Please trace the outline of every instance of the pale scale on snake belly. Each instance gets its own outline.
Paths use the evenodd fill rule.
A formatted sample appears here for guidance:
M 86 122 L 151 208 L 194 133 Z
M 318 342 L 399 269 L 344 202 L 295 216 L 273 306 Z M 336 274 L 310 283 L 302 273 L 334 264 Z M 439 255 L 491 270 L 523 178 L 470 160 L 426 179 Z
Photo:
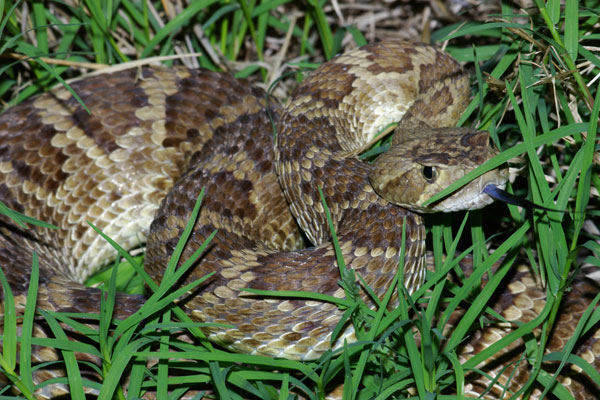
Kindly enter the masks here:
M 38 308 L 88 312 L 98 310 L 99 292 L 84 287 L 80 282 L 115 256 L 115 251 L 86 224 L 90 221 L 127 249 L 148 241 L 144 268 L 158 282 L 202 187 L 207 193 L 193 234 L 180 260 L 186 260 L 214 229 L 219 230 L 202 260 L 187 278 L 187 282 L 216 271 L 209 283 L 183 303 L 194 321 L 233 324 L 231 329 L 205 328 L 210 339 L 234 351 L 297 359 L 315 359 L 331 348 L 330 335 L 342 313 L 335 305 L 314 301 L 258 298 L 241 294 L 241 288 L 314 291 L 340 297 L 345 294 L 338 284 L 339 272 L 318 190 L 320 186 L 330 208 L 346 265 L 354 269 L 381 297 L 398 271 L 402 224 L 406 224 L 405 286 L 414 291 L 424 280 L 425 231 L 420 217 L 409 209 L 425 211 L 422 202 L 497 153 L 488 146 L 488 133 L 453 127 L 469 99 L 468 79 L 458 63 L 446 54 L 427 45 L 389 41 L 349 52 L 329 61 L 303 81 L 286 106 L 269 105 L 278 130 L 275 147 L 263 92 L 226 74 L 176 68 L 151 67 L 85 79 L 71 85 L 92 112 L 86 113 L 67 90 L 60 88 L 16 106 L 0 116 L 0 200 L 13 209 L 60 227 L 57 231 L 39 228 L 23 231 L 6 218 L 1 219 L 0 264 L 19 302 L 23 302 L 28 284 L 32 250 L 40 254 L 41 280 Z M 498 302 L 499 308 L 518 312 L 525 321 L 543 303 L 543 294 L 528 273 L 520 270 L 511 287 Z M 447 210 L 480 208 L 492 200 L 480 191 L 489 183 L 503 187 L 506 179 L 505 171 L 491 171 L 439 203 L 438 208 Z M 391 149 L 371 166 L 355 157 L 371 145 L 381 128 L 400 120 Z M 578 282 L 566 303 L 565 319 L 581 313 L 583 294 L 592 289 Z M 463 347 L 467 358 L 501 330 L 490 327 Z M 142 305 L 141 297 L 119 295 L 117 316 L 124 317 Z M 579 347 L 579 352 L 598 368 L 598 332 Z M 332 347 L 355 338 L 350 325 Z M 578 382 L 566 383 L 576 394 L 585 393 Z M 314 247 L 302 249 L 303 239 L 298 226 Z M 542 297 L 532 299 L 529 292 L 540 292 Z

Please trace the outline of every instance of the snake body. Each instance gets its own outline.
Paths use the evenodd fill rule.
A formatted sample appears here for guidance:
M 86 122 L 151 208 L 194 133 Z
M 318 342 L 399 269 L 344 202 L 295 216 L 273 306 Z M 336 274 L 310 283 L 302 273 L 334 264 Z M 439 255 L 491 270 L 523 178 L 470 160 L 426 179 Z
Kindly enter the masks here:
M 100 294 L 80 283 L 117 254 L 85 221 L 90 221 L 126 249 L 148 242 L 144 269 L 158 282 L 187 223 L 201 189 L 206 189 L 202 207 L 179 264 L 189 258 L 216 228 L 217 232 L 207 250 L 181 284 L 214 273 L 204 286 L 180 302 L 195 321 L 229 325 L 203 328 L 210 339 L 234 351 L 295 359 L 313 359 L 356 338 L 350 323 L 332 344 L 331 333 L 343 314 L 334 304 L 313 300 L 270 298 L 248 295 L 242 288 L 317 292 L 341 298 L 345 292 L 338 284 L 339 269 L 319 189 L 329 209 L 345 263 L 362 278 L 381 299 L 403 263 L 404 283 L 411 293 L 423 283 L 425 272 L 425 228 L 418 212 L 480 208 L 492 200 L 481 191 L 488 184 L 503 186 L 507 176 L 503 170 L 490 171 L 432 207 L 422 205 L 428 198 L 497 153 L 488 146 L 488 133 L 454 127 L 469 99 L 468 79 L 458 63 L 446 54 L 428 45 L 390 41 L 371 45 L 333 58 L 304 80 L 285 106 L 266 104 L 264 92 L 226 74 L 185 69 L 149 67 L 80 80 L 71 86 L 90 110 L 88 114 L 67 89 L 60 88 L 19 105 L 0 116 L 0 200 L 14 210 L 61 227 L 57 230 L 38 228 L 24 230 L 7 218 L 0 219 L 0 264 L 19 303 L 23 303 L 28 283 L 33 250 L 40 255 L 40 308 L 64 311 L 97 311 Z M 400 121 L 390 149 L 371 166 L 356 157 L 373 143 L 382 129 L 394 121 Z M 116 317 L 129 315 L 143 304 L 142 297 L 119 295 Z M 400 261 L 403 225 L 406 230 L 405 259 Z M 359 293 L 368 304 L 375 305 L 366 292 Z

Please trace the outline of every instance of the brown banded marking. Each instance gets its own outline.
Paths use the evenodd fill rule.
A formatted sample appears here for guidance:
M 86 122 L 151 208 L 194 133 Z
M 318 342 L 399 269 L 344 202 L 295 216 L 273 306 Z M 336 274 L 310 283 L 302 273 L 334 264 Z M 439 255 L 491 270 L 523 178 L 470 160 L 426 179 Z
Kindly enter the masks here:
M 88 311 L 97 309 L 98 293 L 69 281 L 82 279 L 112 252 L 84 224 L 88 218 L 128 248 L 147 235 L 151 215 L 158 208 L 150 229 L 145 267 L 155 280 L 159 280 L 201 188 L 206 188 L 205 203 L 181 260 L 186 260 L 215 228 L 219 230 L 208 252 L 186 279 L 192 280 L 214 271 L 212 280 L 182 304 L 196 321 L 234 325 L 226 329 L 206 327 L 209 338 L 235 351 L 296 359 L 313 359 L 355 337 L 350 325 L 332 345 L 330 336 L 342 313 L 332 304 L 294 299 L 263 299 L 240 292 L 244 288 L 316 291 L 342 298 L 338 269 L 318 191 L 320 186 L 331 209 L 345 262 L 382 297 L 403 261 L 405 285 L 414 291 L 424 280 L 425 231 L 420 216 L 392 203 L 387 190 L 373 189 L 373 168 L 354 157 L 371 143 L 375 135 L 390 122 L 401 120 L 391 149 L 399 148 L 414 132 L 426 132 L 425 141 L 433 146 L 438 128 L 454 125 L 469 99 L 468 80 L 457 61 L 428 45 L 392 41 L 370 45 L 335 58 L 305 80 L 285 107 L 272 109 L 278 128 L 277 145 L 272 152 L 271 125 L 265 111 L 264 93 L 224 74 L 178 68 L 130 70 L 73 84 L 93 113 L 85 116 L 67 92 L 61 89 L 30 101 L 0 117 L 0 136 L 7 145 L 0 147 L 0 199 L 36 217 L 54 222 L 62 228 L 56 235 L 39 229 L 28 237 L 4 219 L 0 243 L 0 263 L 17 295 L 24 296 L 32 249 L 44 254 L 40 306 L 52 309 Z M 140 306 L 141 298 L 121 296 L 117 315 L 125 315 Z M 465 152 L 457 146 L 443 150 L 488 159 L 494 152 Z M 303 243 L 295 220 L 315 247 L 299 250 Z M 403 224 L 407 233 L 405 260 L 399 260 Z M 480 197 L 477 182 L 458 194 Z M 489 199 L 457 202 L 474 207 Z M 94 264 L 81 269 L 75 257 Z M 505 180 L 504 172 L 499 172 L 495 183 Z M 5 269 L 17 263 L 23 270 Z M 60 163 L 58 169 L 46 161 Z

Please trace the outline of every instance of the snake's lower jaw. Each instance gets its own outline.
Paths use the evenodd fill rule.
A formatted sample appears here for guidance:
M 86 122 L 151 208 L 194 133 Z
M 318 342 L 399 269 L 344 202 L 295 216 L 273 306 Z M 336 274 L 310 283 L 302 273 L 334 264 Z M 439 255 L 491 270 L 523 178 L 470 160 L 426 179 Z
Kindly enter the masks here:
M 506 170 L 494 170 L 485 174 L 438 202 L 433 204 L 429 207 L 421 212 L 429 213 L 438 212 L 452 212 L 466 210 L 475 210 L 480 209 L 494 202 L 494 198 L 489 195 L 487 188 L 492 186 L 502 190 L 506 187 L 507 177 Z
M 464 210 L 477 210 L 483 208 L 488 205 L 496 201 L 486 193 L 482 191 L 483 192 L 478 193 L 473 196 L 458 199 L 450 204 L 446 205 L 441 202 L 441 206 L 437 206 L 432 208 L 432 212 L 452 212 Z M 487 186 L 493 186 L 504 190 L 505 184 L 501 185 L 496 185 L 490 184 Z

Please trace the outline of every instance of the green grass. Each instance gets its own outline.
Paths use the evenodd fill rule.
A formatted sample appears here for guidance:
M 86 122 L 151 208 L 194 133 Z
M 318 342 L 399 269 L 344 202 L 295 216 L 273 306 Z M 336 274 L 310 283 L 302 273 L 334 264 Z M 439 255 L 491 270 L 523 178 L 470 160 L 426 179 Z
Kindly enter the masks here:
M 150 286 L 153 293 L 142 310 L 125 321 L 110 323 L 115 289 L 132 291 L 128 276 L 105 271 L 107 292 L 100 316 L 87 316 L 98 323 L 96 330 L 70 315 L 39 311 L 53 332 L 54 338 L 31 338 L 35 303 L 29 301 L 23 317 L 15 315 L 10 296 L 5 295 L 0 367 L 11 383 L 0 391 L 0 395 L 9 396 L 12 385 L 21 398 L 34 398 L 30 349 L 31 343 L 59 348 L 68 377 L 57 379 L 68 386 L 73 398 L 84 398 L 86 386 L 98 390 L 102 398 L 132 398 L 154 389 L 160 398 L 180 398 L 190 388 L 202 387 L 222 399 L 259 398 L 287 399 L 299 394 L 307 398 L 322 399 L 335 383 L 345 382 L 344 397 L 351 399 L 409 397 L 407 389 L 414 388 L 413 396 L 432 400 L 432 393 L 462 392 L 466 373 L 519 338 L 526 340 L 528 360 L 536 371 L 520 392 L 528 394 L 536 380 L 562 400 L 571 398 L 542 366 L 543 361 L 554 360 L 579 366 L 600 386 L 600 373 L 570 352 L 578 338 L 600 321 L 600 309 L 590 307 L 577 327 L 577 334 L 559 354 L 543 353 L 572 272 L 584 263 L 600 266 L 599 238 L 583 226 L 598 221 L 598 147 L 596 138 L 600 103 L 597 77 L 600 71 L 597 49 L 600 2 L 596 1 L 536 1 L 533 9 L 517 10 L 503 2 L 494 21 L 450 24 L 432 32 L 432 39 L 460 61 L 475 63 L 472 100 L 460 122 L 490 131 L 493 140 L 503 150 L 500 155 L 463 178 L 438 196 L 443 196 L 484 172 L 506 162 L 520 171 L 510 190 L 548 208 L 567 211 L 526 213 L 513 206 L 494 205 L 493 212 L 475 212 L 427 219 L 436 272 L 429 272 L 426 285 L 393 310 L 370 310 L 356 299 L 347 280 L 347 299 L 336 300 L 358 327 L 359 342 L 309 363 L 233 354 L 215 348 L 204 339 L 198 324 L 189 321 L 181 310 L 168 305 L 188 288 L 169 291 L 183 270 L 174 270 L 175 256 L 161 285 L 157 287 L 142 271 L 140 259 L 121 251 L 131 270 L 140 272 L 135 279 Z M 300 5 L 284 0 L 244 1 L 196 1 L 174 14 L 159 2 L 85 0 L 78 6 L 40 1 L 18 2 L 0 0 L 0 95 L 4 109 L 79 74 L 82 66 L 100 67 L 152 56 L 198 53 L 198 57 L 182 57 L 179 62 L 214 70 L 228 68 L 239 77 L 248 77 L 267 86 L 280 74 L 277 50 L 287 47 L 283 60 L 294 59 L 294 73 L 281 81 L 283 97 L 301 76 L 300 68 L 313 66 L 339 52 L 345 34 L 361 45 L 367 34 L 352 26 L 339 26 L 333 9 L 313 0 Z M 529 262 L 544 283 L 549 300 L 540 315 L 466 362 L 459 361 L 457 350 L 471 329 L 485 319 L 497 316 L 487 303 L 519 259 Z M 446 280 L 449 270 L 461 275 L 458 252 L 471 253 L 478 268 L 458 285 Z M 451 312 L 467 300 L 468 308 L 451 336 L 441 337 Z M 75 361 L 74 350 L 88 352 L 106 360 L 102 367 Z M 74 343 L 65 338 L 69 326 L 88 337 L 85 343 Z M 81 368 L 94 370 L 104 378 L 101 385 L 80 376 Z M 502 261 L 484 289 L 479 289 L 480 278 L 498 261 Z M 176 339 L 179 332 L 189 332 L 201 345 L 194 346 Z M 127 396 L 118 385 L 125 373 L 130 378 Z M 529 334 L 536 327 L 542 332 L 539 340 Z M 421 332 L 420 347 L 414 337 L 414 328 Z M 28 299 L 36 296 L 36 286 L 32 283 Z M 144 361 L 149 358 L 158 361 L 149 368 Z M 19 336 L 16 322 L 23 323 Z M 455 398 L 441 393 L 437 398 Z M 391 292 L 380 304 L 388 303 Z M 166 66 L 177 62 L 168 58 Z

